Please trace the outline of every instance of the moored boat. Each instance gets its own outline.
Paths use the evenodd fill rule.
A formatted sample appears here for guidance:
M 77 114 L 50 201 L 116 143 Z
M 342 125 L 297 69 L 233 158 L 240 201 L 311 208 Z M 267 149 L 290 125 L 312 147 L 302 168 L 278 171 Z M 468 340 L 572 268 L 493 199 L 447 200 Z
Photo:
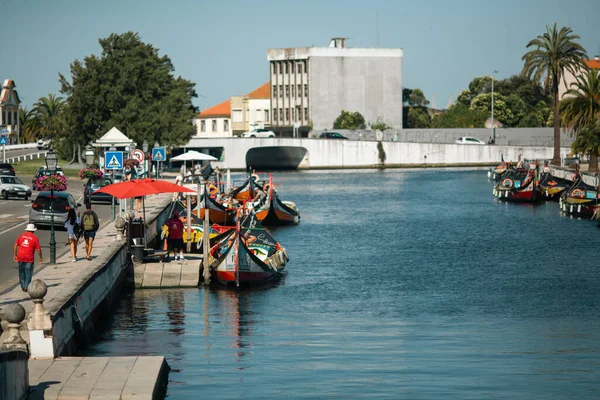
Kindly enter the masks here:
M 574 182 L 572 181 L 554 176 L 549 172 L 544 172 L 540 177 L 539 183 L 539 187 L 543 197 L 548 200 L 559 200 L 561 196 L 568 188 L 572 186 Z
M 541 193 L 538 186 L 537 171 L 536 169 L 530 169 L 524 177 L 519 171 L 515 171 L 511 174 L 505 175 L 503 179 L 494 186 L 493 194 L 501 200 L 515 202 L 536 202 L 542 199 Z
M 264 226 L 297 224 L 300 222 L 300 213 L 295 203 L 291 201 L 282 201 L 273 186 L 271 177 L 268 184 L 265 184 L 262 190 L 267 193 L 265 201 L 255 211 L 257 220 L 258 219 Z
M 575 180 L 570 188 L 567 189 L 561 196 L 559 201 L 561 210 L 568 214 L 587 218 L 591 218 L 594 214 L 600 202 L 597 188 L 584 182 L 581 175 L 578 171 L 575 175 Z

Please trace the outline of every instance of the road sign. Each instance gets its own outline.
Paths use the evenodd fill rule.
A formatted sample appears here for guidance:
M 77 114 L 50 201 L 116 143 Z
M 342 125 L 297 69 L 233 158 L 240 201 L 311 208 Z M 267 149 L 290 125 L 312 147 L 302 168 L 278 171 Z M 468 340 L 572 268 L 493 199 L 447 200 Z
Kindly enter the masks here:
M 140 164 L 144 161 L 145 157 L 145 155 L 143 151 L 139 149 L 135 149 L 132 153 L 132 157 L 138 160 Z
M 111 170 L 122 169 L 123 167 L 123 152 L 117 151 L 109 151 L 105 153 L 105 169 L 107 170 Z
M 9 130 L 4 128 L 2 129 L 0 129 L 0 136 L 8 136 L 9 132 Z
M 5 137 L 0 137 L 0 145 L 6 145 L 7 143 L 7 138 Z
M 166 161 L 166 152 L 165 147 L 157 147 L 152 149 L 152 161 L 162 161 L 162 162 Z

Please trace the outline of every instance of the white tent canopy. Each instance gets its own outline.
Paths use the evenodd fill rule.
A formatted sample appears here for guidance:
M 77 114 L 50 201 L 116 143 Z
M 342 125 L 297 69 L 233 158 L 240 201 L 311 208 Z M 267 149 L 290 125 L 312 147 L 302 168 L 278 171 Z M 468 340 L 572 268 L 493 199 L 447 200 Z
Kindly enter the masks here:
M 105 134 L 99 139 L 92 143 L 93 147 L 129 146 L 133 144 L 133 140 L 130 139 L 115 127 L 113 127 Z
M 184 153 L 175 157 L 171 158 L 171 161 L 217 161 L 218 159 L 214 157 L 207 154 L 192 150 L 191 150 Z

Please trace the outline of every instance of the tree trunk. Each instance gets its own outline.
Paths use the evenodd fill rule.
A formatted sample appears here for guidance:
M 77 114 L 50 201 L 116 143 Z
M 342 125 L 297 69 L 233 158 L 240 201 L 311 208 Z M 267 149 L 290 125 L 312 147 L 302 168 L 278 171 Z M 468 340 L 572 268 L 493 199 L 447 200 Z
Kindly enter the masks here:
M 69 165 L 73 164 L 75 162 L 76 154 L 76 146 L 77 145 L 73 144 L 72 157 L 71 162 L 70 160 Z
M 553 89 L 554 114 L 553 116 L 554 120 L 554 149 L 553 158 L 551 162 L 554 165 L 561 165 L 560 152 L 560 116 L 558 96 L 558 83 L 554 79 L 552 91 Z
M 81 148 L 81 144 L 77 144 L 77 150 L 78 160 L 79 164 L 84 164 L 84 162 L 82 160 Z
M 590 159 L 588 169 L 588 171 L 593 172 L 598 172 L 598 153 L 596 150 L 592 150 L 590 153 Z

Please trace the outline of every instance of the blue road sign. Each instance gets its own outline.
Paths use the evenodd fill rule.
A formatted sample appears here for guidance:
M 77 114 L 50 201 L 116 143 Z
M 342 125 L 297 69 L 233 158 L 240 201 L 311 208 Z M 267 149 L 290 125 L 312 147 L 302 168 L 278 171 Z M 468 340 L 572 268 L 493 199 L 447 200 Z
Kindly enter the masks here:
M 0 135 L 3 136 L 8 136 L 9 132 L 8 129 L 2 128 L 4 129 L 0 129 Z
M 106 151 L 105 154 L 105 170 L 117 170 L 123 168 L 123 152 L 117 151 Z
M 6 145 L 7 143 L 7 138 L 5 137 L 0 137 L 0 145 Z
M 152 161 L 166 161 L 166 151 L 165 147 L 157 147 L 152 149 Z

